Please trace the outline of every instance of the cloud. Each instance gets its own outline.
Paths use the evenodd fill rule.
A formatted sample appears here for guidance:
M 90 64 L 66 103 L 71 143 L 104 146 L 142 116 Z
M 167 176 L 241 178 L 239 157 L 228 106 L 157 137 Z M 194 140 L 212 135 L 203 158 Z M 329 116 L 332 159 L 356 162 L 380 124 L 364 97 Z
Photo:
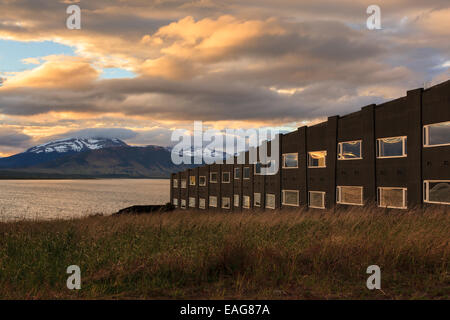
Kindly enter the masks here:
M 51 140 L 76 137 L 79 138 L 105 138 L 109 139 L 116 138 L 123 140 L 126 140 L 134 138 L 137 136 L 137 133 L 132 130 L 123 128 L 85 128 L 87 129 L 69 131 L 59 135 L 51 137 L 50 141 Z
M 64 56 L 49 56 L 42 58 L 45 62 L 40 66 L 31 70 L 24 71 L 15 73 L 13 76 L 6 79 L 3 90 L 7 90 L 13 88 L 70 88 L 76 89 L 90 85 L 93 81 L 97 79 L 99 72 L 91 66 L 91 64 L 84 58 Z
M 25 134 L 21 131 L 13 128 L 0 128 L 0 146 L 5 147 L 19 147 L 27 145 L 32 139 L 33 138 Z
M 41 64 L 28 71 L 18 71 L 2 76 L 8 78 L 0 86 L 0 116 L 14 117 L 19 125 L 28 119 L 57 117 L 53 124 L 59 133 L 69 124 L 68 132 L 75 133 L 84 127 L 128 128 L 136 135 L 123 138 L 138 144 L 148 141 L 164 141 L 174 127 L 185 126 L 194 120 L 204 120 L 215 126 L 226 125 L 254 126 L 315 121 L 330 115 L 352 112 L 367 104 L 378 103 L 404 95 L 408 89 L 420 87 L 423 83 L 449 79 L 446 64 L 450 59 L 448 36 L 450 11 L 448 0 L 380 0 L 383 31 L 370 31 L 365 28 L 367 1 L 359 0 L 328 1 L 254 0 L 230 1 L 200 0 L 143 1 L 139 0 L 81 2 L 83 27 L 80 32 L 66 29 L 64 23 L 65 3 L 36 0 L 0 1 L 0 10 L 8 20 L 0 20 L 0 37 L 18 40 L 48 40 L 74 46 L 77 57 L 54 56 L 39 58 Z M 120 68 L 133 71 L 137 77 L 130 79 L 102 79 L 98 76 L 103 68 Z M 24 60 L 35 64 L 38 58 Z

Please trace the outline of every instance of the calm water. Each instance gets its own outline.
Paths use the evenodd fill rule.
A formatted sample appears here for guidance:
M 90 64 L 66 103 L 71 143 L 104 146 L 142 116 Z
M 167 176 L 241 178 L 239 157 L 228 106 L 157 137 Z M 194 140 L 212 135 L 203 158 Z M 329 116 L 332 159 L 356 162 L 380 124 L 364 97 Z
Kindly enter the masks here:
M 146 179 L 142 180 L 124 179 L 101 179 L 97 180 L 0 180 L 0 221 L 7 221 L 21 219 L 46 219 L 79 217 L 97 213 L 110 214 L 128 206 L 135 205 L 163 204 L 169 201 L 169 194 L 170 180 Z

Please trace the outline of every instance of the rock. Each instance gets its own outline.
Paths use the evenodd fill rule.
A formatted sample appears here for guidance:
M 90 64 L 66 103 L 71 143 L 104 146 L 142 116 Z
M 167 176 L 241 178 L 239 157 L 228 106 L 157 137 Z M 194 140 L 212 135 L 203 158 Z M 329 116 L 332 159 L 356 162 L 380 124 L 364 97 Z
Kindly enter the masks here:
M 175 208 L 171 203 L 167 203 L 164 205 L 137 205 L 129 207 L 122 209 L 115 213 L 115 215 L 130 214 L 138 214 L 157 213 L 168 212 L 174 210 Z

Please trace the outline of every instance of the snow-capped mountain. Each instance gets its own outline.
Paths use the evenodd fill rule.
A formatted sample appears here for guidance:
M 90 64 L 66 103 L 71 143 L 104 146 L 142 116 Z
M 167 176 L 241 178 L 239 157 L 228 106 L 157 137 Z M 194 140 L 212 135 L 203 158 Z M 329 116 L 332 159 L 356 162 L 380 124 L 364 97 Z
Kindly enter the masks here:
M 166 147 L 156 146 L 147 146 L 143 147 L 131 146 L 118 139 L 90 138 L 72 138 L 49 142 L 32 148 L 24 152 L 5 158 L 0 158 L 0 175 L 11 178 L 24 177 L 66 177 L 136 177 L 140 178 L 149 177 L 168 177 L 170 173 L 192 167 L 188 165 L 175 165 L 171 159 L 171 153 Z
M 69 138 L 65 139 L 53 141 L 33 147 L 27 150 L 26 153 L 33 153 L 37 154 L 44 153 L 52 153 L 54 152 L 59 153 L 78 152 L 82 152 L 90 150 L 96 150 L 105 148 L 116 147 L 124 147 L 128 146 L 126 143 L 118 139 L 94 138 Z

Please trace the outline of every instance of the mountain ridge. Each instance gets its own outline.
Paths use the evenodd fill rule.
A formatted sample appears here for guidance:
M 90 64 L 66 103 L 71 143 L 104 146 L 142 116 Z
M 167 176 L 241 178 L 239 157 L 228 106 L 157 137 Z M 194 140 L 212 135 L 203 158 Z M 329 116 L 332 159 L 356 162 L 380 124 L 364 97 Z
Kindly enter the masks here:
M 0 158 L 0 178 L 7 177 L 41 176 L 46 178 L 54 176 L 58 178 L 66 176 L 85 178 L 168 178 L 171 173 L 195 166 L 191 165 L 176 165 L 172 163 L 170 148 L 152 145 L 141 147 L 129 145 L 119 139 L 92 139 L 69 138 L 50 142 L 27 149 L 25 152 L 4 158 Z

